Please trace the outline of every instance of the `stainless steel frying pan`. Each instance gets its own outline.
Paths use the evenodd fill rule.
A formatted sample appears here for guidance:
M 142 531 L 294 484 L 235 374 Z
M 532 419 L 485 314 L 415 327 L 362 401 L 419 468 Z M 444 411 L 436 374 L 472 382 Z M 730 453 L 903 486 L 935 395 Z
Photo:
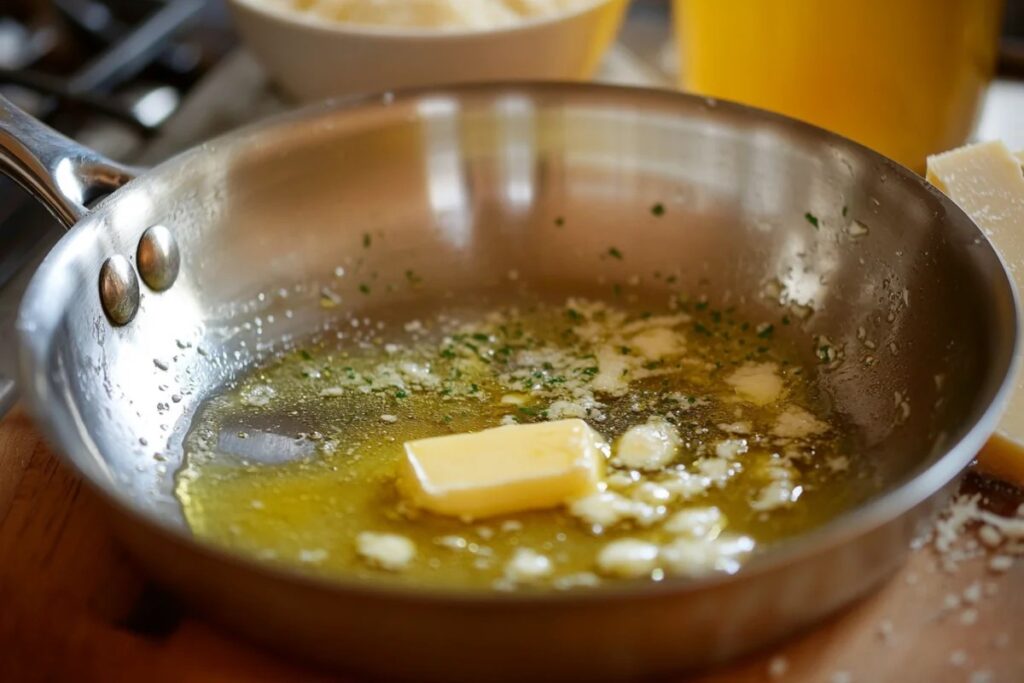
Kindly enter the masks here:
M 849 141 L 794 121 L 740 106 L 665 92 L 573 85 L 494 85 L 385 96 L 313 108 L 206 143 L 132 180 L 88 210 L 88 200 L 129 180 L 130 174 L 2 104 L 0 145 L 7 170 L 72 227 L 35 274 L 20 311 L 21 389 L 31 411 L 67 461 L 105 500 L 120 536 L 147 569 L 202 612 L 262 642 L 329 663 L 388 676 L 467 680 L 602 679 L 633 677 L 720 661 L 790 634 L 858 598 L 894 571 L 908 547 L 996 423 L 1006 396 L 1018 333 L 1014 291 L 994 249 L 958 208 L 911 172 Z M 191 538 L 171 490 L 190 418 L 202 400 L 241 369 L 335 318 L 503 285 L 510 269 L 540 289 L 581 292 L 600 280 L 630 282 L 652 294 L 666 285 L 649 274 L 679 269 L 686 289 L 760 320 L 791 312 L 796 323 L 781 332 L 800 345 L 835 405 L 857 428 L 863 455 L 876 461 L 885 490 L 864 506 L 757 559 L 733 576 L 620 585 L 609 590 L 528 595 L 423 591 L 317 580 L 227 554 Z M 409 268 L 424 275 L 424 288 L 388 290 Z M 324 285 L 341 295 L 343 305 L 328 312 L 317 304 Z M 599 258 L 612 244 L 624 253 L 622 261 Z M 381 285 L 364 295 L 358 286 L 368 278 Z M 360 244 L 367 231 L 375 235 L 373 250 Z M 835 352 L 816 358 L 824 339 Z

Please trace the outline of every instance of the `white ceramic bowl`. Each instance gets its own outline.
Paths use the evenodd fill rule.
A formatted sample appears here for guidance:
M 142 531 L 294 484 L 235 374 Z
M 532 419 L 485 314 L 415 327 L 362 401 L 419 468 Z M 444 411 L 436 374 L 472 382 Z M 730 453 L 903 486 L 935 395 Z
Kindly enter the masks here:
M 583 8 L 495 29 L 477 30 L 417 29 L 346 24 L 283 8 L 259 0 L 230 0 L 235 20 L 244 41 L 280 88 L 303 101 L 341 95 L 404 87 L 495 80 L 578 80 L 590 78 L 617 32 L 629 0 L 598 0 Z

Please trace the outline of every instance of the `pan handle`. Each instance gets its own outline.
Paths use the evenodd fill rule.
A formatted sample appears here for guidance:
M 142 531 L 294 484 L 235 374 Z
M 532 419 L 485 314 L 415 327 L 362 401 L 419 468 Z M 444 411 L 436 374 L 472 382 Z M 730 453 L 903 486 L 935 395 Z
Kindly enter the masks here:
M 10 177 L 37 199 L 66 227 L 70 227 L 88 213 L 87 204 L 115 190 L 133 178 L 135 174 L 133 170 L 110 160 L 96 152 L 75 142 L 27 114 L 0 95 L 0 172 Z

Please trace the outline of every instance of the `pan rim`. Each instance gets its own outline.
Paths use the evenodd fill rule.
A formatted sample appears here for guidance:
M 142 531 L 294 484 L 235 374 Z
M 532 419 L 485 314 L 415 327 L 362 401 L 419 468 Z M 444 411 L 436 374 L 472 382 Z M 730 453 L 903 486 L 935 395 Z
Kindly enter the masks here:
M 111 482 L 100 481 L 84 470 L 70 454 L 87 446 L 69 419 L 56 419 L 55 404 L 66 410 L 62 397 L 50 391 L 49 379 L 52 335 L 64 312 L 46 312 L 46 283 L 57 256 L 91 221 L 91 215 L 71 228 L 46 257 L 33 276 L 19 309 L 17 327 L 21 387 L 30 413 L 61 459 L 114 511 L 187 550 L 225 564 L 306 589 L 417 603 L 475 606 L 592 604 L 692 593 L 751 579 L 827 552 L 896 521 L 955 481 L 996 427 L 1010 397 L 1020 364 L 1021 328 L 1018 293 L 1003 258 L 982 230 L 954 203 L 916 173 L 855 142 L 805 122 L 738 103 L 665 90 L 564 82 L 527 82 L 518 81 L 419 88 L 332 99 L 251 124 L 175 155 L 139 178 L 145 178 L 183 167 L 193 156 L 242 142 L 256 134 L 362 110 L 389 106 L 394 102 L 440 97 L 465 98 L 474 96 L 553 95 L 571 98 L 597 96 L 609 106 L 620 96 L 636 106 L 638 100 L 711 108 L 803 131 L 823 141 L 854 147 L 901 178 L 932 194 L 955 220 L 967 222 L 1002 265 L 1001 281 L 1009 295 L 1007 317 L 1012 336 L 1004 358 L 997 358 L 975 409 L 982 413 L 930 466 L 918 466 L 900 485 L 841 514 L 820 527 L 782 543 L 751 560 L 734 574 L 716 574 L 695 578 L 676 577 L 658 581 L 623 581 L 584 591 L 503 592 L 485 589 L 466 589 L 392 585 L 371 580 L 322 578 L 234 553 L 197 538 L 185 527 L 172 523 L 136 505 Z M 115 202 L 120 190 L 101 201 L 95 211 Z M 1002 371 L 998 386 L 991 386 Z

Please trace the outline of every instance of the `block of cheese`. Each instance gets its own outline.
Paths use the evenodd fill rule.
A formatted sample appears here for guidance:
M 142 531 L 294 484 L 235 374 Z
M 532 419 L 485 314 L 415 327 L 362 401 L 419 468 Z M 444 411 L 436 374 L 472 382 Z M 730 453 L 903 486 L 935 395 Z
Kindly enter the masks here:
M 428 438 L 405 443 L 405 460 L 399 475 L 399 489 L 418 507 L 437 513 L 472 519 L 557 506 L 597 491 L 609 450 L 608 443 L 580 418 L 521 425 L 509 425 L 473 433 Z
M 980 226 L 1002 255 L 1020 292 L 1024 294 L 1024 175 L 1021 155 L 1015 156 L 1000 142 L 987 142 L 964 147 L 928 158 L 927 179 L 958 204 Z M 1019 374 L 1015 381 L 1015 391 L 997 432 L 978 456 L 979 468 L 1024 488 L 1024 374 Z

